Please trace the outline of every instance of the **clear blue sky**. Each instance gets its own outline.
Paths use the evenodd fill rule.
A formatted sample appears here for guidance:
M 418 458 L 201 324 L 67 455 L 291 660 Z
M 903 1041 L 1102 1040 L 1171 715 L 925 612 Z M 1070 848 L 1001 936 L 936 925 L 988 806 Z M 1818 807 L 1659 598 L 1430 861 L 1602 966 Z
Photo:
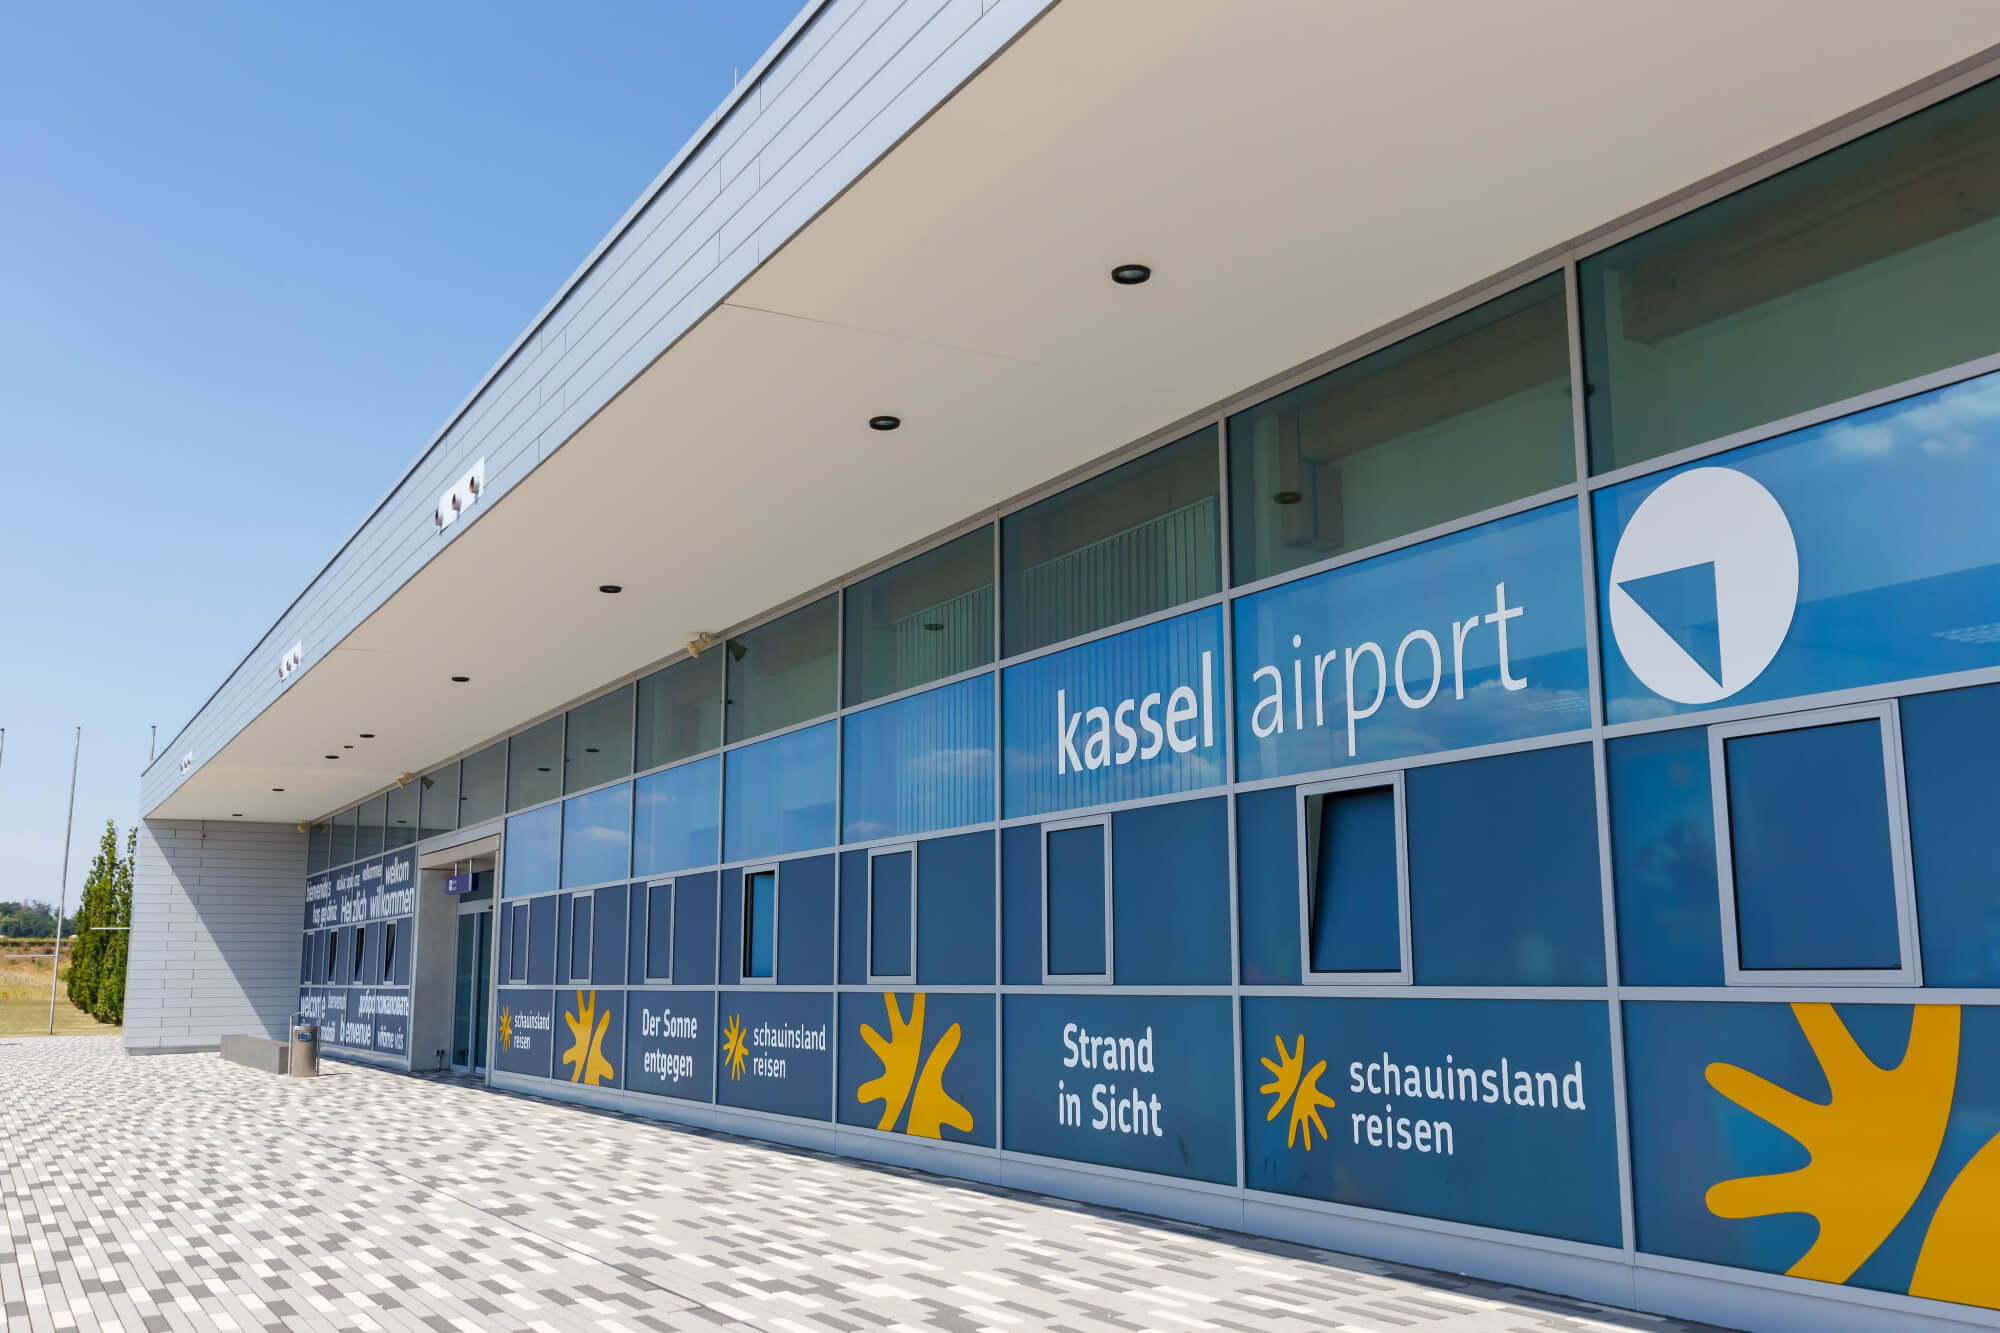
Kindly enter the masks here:
M 106 819 L 132 823 L 151 724 L 166 744 L 602 236 L 790 21 L 803 0 L 669 0 L 544 4 L 425 0 L 421 4 L 95 3 L 25 0 L 0 10 L 0 560 L 0 900 L 56 896 L 73 726 L 85 728 L 69 891 L 72 903 Z

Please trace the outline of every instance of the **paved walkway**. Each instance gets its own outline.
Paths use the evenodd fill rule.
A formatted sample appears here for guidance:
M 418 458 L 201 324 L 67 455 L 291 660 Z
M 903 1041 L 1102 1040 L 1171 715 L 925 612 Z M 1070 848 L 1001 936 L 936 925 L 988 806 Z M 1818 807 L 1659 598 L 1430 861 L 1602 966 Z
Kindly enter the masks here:
M 1684 1325 L 1444 1275 L 952 1182 L 439 1081 L 332 1063 L 318 1082 L 279 1079 L 201 1055 L 125 1058 L 109 1037 L 0 1041 L 0 1295 L 8 1330 L 530 1330 L 642 1333 L 647 1330 L 1116 1329 L 1473 1333 L 1688 1329 Z

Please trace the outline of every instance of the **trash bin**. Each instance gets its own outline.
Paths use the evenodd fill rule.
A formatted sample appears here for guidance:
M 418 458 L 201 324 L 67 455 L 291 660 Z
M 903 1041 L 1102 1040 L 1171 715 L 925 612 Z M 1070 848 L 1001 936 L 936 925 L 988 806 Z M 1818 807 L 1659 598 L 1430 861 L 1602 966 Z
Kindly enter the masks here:
M 288 1065 L 290 1074 L 297 1077 L 312 1077 L 318 1074 L 319 1047 L 317 1023 L 301 1012 L 293 1015 L 290 1026 L 289 1060 Z

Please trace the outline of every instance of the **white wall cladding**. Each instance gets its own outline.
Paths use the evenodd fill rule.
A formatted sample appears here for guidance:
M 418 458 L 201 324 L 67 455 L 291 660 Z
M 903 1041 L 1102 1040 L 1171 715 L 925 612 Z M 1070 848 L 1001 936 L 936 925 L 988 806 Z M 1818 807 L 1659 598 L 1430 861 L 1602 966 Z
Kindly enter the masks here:
M 297 1000 L 306 869 L 306 838 L 291 825 L 216 821 L 145 821 L 140 824 L 122 1041 L 129 1052 L 214 1047 L 227 1032 L 279 1036 Z
M 1043 11 L 1054 0 L 826 0 L 805 12 L 764 63 L 694 138 L 311 583 L 148 769 L 142 781 L 142 810 L 152 810 L 533 468 L 564 442 L 781 245 Z M 465 516 L 440 532 L 431 519 L 439 495 L 483 456 L 488 488 Z M 293 641 L 305 644 L 305 665 L 280 681 L 278 659 Z M 196 763 L 184 774 L 172 760 L 191 751 Z

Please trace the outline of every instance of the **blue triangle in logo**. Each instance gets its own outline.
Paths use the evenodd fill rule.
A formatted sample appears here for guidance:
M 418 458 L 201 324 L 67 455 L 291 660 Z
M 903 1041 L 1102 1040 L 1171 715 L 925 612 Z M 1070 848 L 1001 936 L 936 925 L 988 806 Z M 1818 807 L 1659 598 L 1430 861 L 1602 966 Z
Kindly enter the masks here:
M 1715 570 L 1713 560 L 1622 582 L 1618 586 L 1720 686 L 1722 676 Z

